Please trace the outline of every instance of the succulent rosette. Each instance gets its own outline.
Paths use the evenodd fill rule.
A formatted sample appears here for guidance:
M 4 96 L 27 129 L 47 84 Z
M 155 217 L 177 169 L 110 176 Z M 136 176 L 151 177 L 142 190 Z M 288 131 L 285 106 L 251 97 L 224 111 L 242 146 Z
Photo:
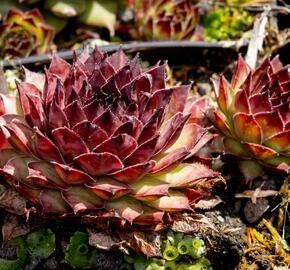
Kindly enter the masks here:
M 199 8 L 192 4 L 191 0 L 159 0 L 155 1 L 151 0 L 138 0 L 130 2 L 134 13 L 134 25 L 127 30 L 133 38 L 147 40 L 191 40 L 195 38 L 196 29 L 199 19 Z
M 277 56 L 273 60 L 266 59 L 258 68 L 253 69 L 248 66 L 241 56 L 239 57 L 236 68 L 230 84 L 222 75 L 218 79 L 213 81 L 213 85 L 217 100 L 218 105 L 217 109 L 209 113 L 210 118 L 214 124 L 223 136 L 224 147 L 226 152 L 235 155 L 245 160 L 240 162 L 240 167 L 247 180 L 249 180 L 262 174 L 262 167 L 267 167 L 275 170 L 289 172 L 290 163 L 290 79 L 289 66 L 283 67 Z
M 15 8 L 12 8 L 4 19 L 0 26 L 0 57 L 23 57 L 28 56 L 34 54 L 40 54 L 49 51 L 53 43 L 54 31 L 52 27 L 45 23 L 43 18 L 41 14 L 36 8 L 26 12 L 23 12 Z
M 194 154 L 211 138 L 206 129 L 199 125 L 203 120 L 200 110 L 206 107 L 204 100 L 194 96 L 188 97 L 191 84 L 166 88 L 165 77 L 166 64 L 158 64 L 145 70 L 141 68 L 138 57 L 130 61 L 121 50 L 108 57 L 96 48 L 91 55 L 86 50 L 70 64 L 54 55 L 49 68 L 45 70 L 45 82 L 40 84 L 39 77 L 31 72 L 27 72 L 26 81 L 18 84 L 19 95 L 23 116 L 8 114 L 1 116 L 1 133 L 8 141 L 3 140 L 0 158 L 2 168 L 1 173 L 8 182 L 18 190 L 25 198 L 42 207 L 44 213 L 73 214 L 103 209 L 124 221 L 135 224 L 150 225 L 161 223 L 166 213 L 191 209 L 191 205 L 197 198 L 208 194 L 207 183 L 213 183 L 221 176 L 204 165 L 181 163 L 188 157 Z

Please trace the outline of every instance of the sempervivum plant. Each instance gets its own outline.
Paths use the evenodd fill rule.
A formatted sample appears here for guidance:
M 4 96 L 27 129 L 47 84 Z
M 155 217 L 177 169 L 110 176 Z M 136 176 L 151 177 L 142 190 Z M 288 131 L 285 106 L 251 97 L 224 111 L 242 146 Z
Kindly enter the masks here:
M 283 67 L 277 56 L 272 60 L 266 59 L 257 69 L 251 69 L 240 56 L 235 71 L 230 84 L 222 75 L 218 80 L 213 80 L 214 90 L 217 98 L 218 108 L 210 113 L 210 117 L 212 121 L 224 137 L 223 141 L 226 152 L 236 155 L 244 159 L 240 166 L 245 176 L 248 180 L 262 173 L 259 164 L 280 171 L 289 172 L 290 163 L 290 79 L 289 66 Z
M 159 0 L 155 1 L 151 0 L 136 0 L 130 2 L 132 6 L 134 14 L 134 24 L 128 31 L 131 35 L 134 38 L 146 40 L 190 40 L 194 39 L 197 25 L 199 18 L 199 8 L 192 4 L 191 0 Z
M 33 54 L 37 54 L 44 53 L 50 50 L 51 48 L 54 35 L 54 30 L 52 27 L 45 23 L 43 17 L 37 9 L 33 9 L 27 12 L 23 12 L 15 8 L 12 8 L 4 19 L 2 23 L 0 23 L 0 57 L 24 57 Z
M 219 177 L 217 173 L 201 164 L 192 164 L 180 163 L 186 158 L 198 151 L 210 138 L 205 129 L 196 123 L 201 121 L 195 106 L 205 106 L 194 97 L 188 98 L 189 85 L 166 88 L 165 81 L 165 64 L 159 64 L 142 71 L 137 57 L 130 61 L 121 50 L 108 57 L 97 49 L 90 55 L 85 51 L 71 65 L 54 55 L 49 68 L 45 72 L 45 82 L 42 90 L 35 85 L 41 85 L 30 72 L 24 82 L 18 84 L 20 101 L 24 116 L 7 114 L 1 117 L 2 133 L 8 140 L 1 151 L 1 172 L 9 183 L 17 189 L 26 198 L 34 203 L 42 206 L 44 213 L 52 212 L 62 214 L 100 209 L 104 209 L 125 221 L 137 224 L 154 224 L 162 222 L 164 213 L 191 209 L 191 205 L 204 189 L 207 179 L 212 183 Z M 196 192 L 198 186 L 204 187 Z

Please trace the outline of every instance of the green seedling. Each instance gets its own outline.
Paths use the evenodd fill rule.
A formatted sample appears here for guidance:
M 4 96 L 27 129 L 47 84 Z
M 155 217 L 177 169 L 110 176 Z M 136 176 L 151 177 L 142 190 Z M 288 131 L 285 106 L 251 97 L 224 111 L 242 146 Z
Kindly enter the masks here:
M 19 237 L 9 242 L 9 244 L 17 246 L 17 259 L 13 260 L 9 260 L 1 258 L 0 259 L 0 270 L 22 270 L 26 264 L 28 260 L 28 252 L 24 241 L 23 238 Z
M 88 241 L 89 240 L 87 234 L 83 232 L 75 232 L 73 236 L 70 239 L 70 241 L 66 251 L 65 258 L 65 262 L 75 268 L 78 268 L 85 269 L 94 267 L 96 264 L 96 257 L 97 251 L 96 249 L 89 246 Z
M 56 246 L 55 245 L 55 236 L 53 232 L 49 229 L 43 229 L 31 233 L 26 236 L 25 240 L 29 254 L 32 257 L 37 257 L 43 259 L 45 259 L 49 257 L 54 251 Z

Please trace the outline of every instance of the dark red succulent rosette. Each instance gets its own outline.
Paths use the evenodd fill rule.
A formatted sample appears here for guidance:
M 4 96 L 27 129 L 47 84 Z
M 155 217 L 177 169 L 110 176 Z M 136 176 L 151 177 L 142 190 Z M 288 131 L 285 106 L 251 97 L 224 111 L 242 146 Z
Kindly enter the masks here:
M 108 211 L 118 218 L 129 223 L 145 225 L 162 223 L 165 212 L 189 210 L 197 197 L 206 196 L 208 191 L 199 192 L 198 185 L 221 178 L 218 173 L 199 163 L 188 164 L 182 162 L 196 152 L 212 138 L 200 124 L 205 119 L 201 112 L 207 105 L 206 101 L 194 96 L 188 97 L 190 85 L 167 87 L 165 82 L 166 76 L 166 64 L 158 64 L 143 70 L 137 57 L 130 61 L 121 49 L 109 57 L 97 48 L 90 54 L 86 50 L 70 64 L 56 56 L 53 57 L 49 68 L 45 70 L 45 75 L 40 75 L 26 70 L 26 81 L 17 84 L 23 116 L 6 114 L 1 117 L 1 126 L 2 148 L 0 157 L 1 173 L 9 183 L 19 191 L 25 198 L 42 207 L 44 213 L 66 214 L 93 213 Z

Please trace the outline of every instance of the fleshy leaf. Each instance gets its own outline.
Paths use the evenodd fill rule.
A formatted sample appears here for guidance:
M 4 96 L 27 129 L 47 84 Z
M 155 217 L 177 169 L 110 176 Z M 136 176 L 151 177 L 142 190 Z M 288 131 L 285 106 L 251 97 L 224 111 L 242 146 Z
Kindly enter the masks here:
M 75 186 L 65 191 L 62 191 L 62 195 L 65 201 L 70 205 L 74 212 L 76 214 L 83 211 L 88 210 L 92 210 L 102 208 L 103 204 L 103 200 L 99 197 L 93 192 L 89 188 L 81 186 Z
M 62 196 L 60 191 L 56 190 L 43 190 L 40 194 L 40 201 L 43 208 L 43 212 L 46 213 L 57 213 L 62 214 L 67 213 L 69 212 L 69 208 L 67 204 L 64 200 Z
M 69 187 L 62 181 L 62 180 L 54 169 L 52 165 L 50 163 L 43 161 L 33 161 L 28 164 L 29 168 L 30 168 L 37 171 L 47 178 L 48 180 L 61 189 L 65 189 Z
M 143 214 L 143 208 L 141 204 L 138 200 L 131 198 L 127 197 L 123 197 L 112 201 L 108 201 L 105 206 L 107 210 L 114 210 L 119 216 L 120 217 L 126 220 L 130 223 L 132 224 L 134 220 L 142 214 Z
M 93 192 L 105 200 L 113 200 L 123 196 L 127 194 L 131 193 L 132 189 L 128 186 L 127 185 L 114 180 L 109 177 L 102 177 L 97 179 L 96 178 L 96 183 L 87 186 L 91 189 L 92 193 Z
M 134 165 L 128 166 L 109 175 L 121 182 L 128 183 L 132 183 L 137 181 L 140 179 L 149 172 L 150 172 L 153 167 L 155 166 L 156 162 L 151 160 L 145 163 L 139 163 Z
M 114 137 L 109 138 L 93 149 L 94 152 L 99 153 L 105 152 L 109 152 L 117 156 L 122 160 L 128 156 L 134 151 L 135 151 L 137 147 L 137 143 L 135 139 L 131 136 L 124 133 L 125 134 L 120 134 Z
M 209 118 L 216 127 L 225 135 L 232 138 L 231 129 L 229 125 L 228 121 L 222 112 L 218 111 L 210 110 L 208 112 L 208 116 Z
M 249 143 L 244 143 L 245 148 L 255 157 L 259 159 L 265 159 L 270 158 L 277 155 L 278 153 L 272 149 L 259 144 Z
M 150 172 L 152 174 L 164 173 L 164 172 L 172 169 L 179 165 L 183 160 L 190 152 L 185 149 L 187 148 L 183 147 L 178 149 L 177 149 L 169 153 L 160 159 Z
M 194 124 L 189 124 L 185 125 L 182 131 L 182 132 L 176 141 L 167 151 L 168 152 L 169 152 L 173 151 L 182 147 L 184 147 L 189 151 L 191 151 L 194 147 L 200 140 L 201 138 L 207 131 L 206 129 L 198 125 L 193 123 Z
M 283 121 L 277 111 L 273 111 L 275 112 L 268 112 L 256 114 L 255 117 L 256 122 L 258 123 L 262 130 L 263 134 L 263 139 L 265 140 L 270 137 L 282 131 L 283 129 Z
M 165 182 L 163 182 L 159 180 L 153 176 L 146 176 L 139 181 L 134 183 L 130 185 L 133 190 L 133 194 L 136 199 L 143 201 L 153 201 L 163 196 L 169 195 L 168 194 L 169 184 Z
M 286 152 L 286 153 L 290 151 L 290 130 L 282 132 L 281 132 L 267 139 L 264 143 L 266 146 L 271 148 L 277 151 L 278 152 Z
M 52 131 L 52 133 L 63 155 L 69 160 L 71 160 L 77 156 L 89 152 L 89 150 L 84 142 L 79 136 L 79 135 L 74 132 L 71 130 L 65 127 L 61 127 L 56 129 Z
M 98 176 L 106 174 L 119 170 L 123 168 L 123 164 L 117 156 L 110 153 L 105 152 L 103 153 L 89 153 L 78 156 L 74 159 L 85 171 L 94 176 Z
M 234 74 L 232 78 L 231 84 L 234 90 L 235 90 L 239 89 L 242 84 L 246 79 L 250 71 L 250 68 L 241 56 L 240 54 L 238 60 Z
M 224 138 L 223 140 L 224 150 L 225 148 L 225 153 L 231 154 L 242 157 L 247 157 L 249 153 L 248 153 L 243 145 L 239 142 L 234 139 L 230 138 Z
M 163 219 L 165 214 L 163 211 L 159 211 L 153 208 L 146 206 L 144 206 L 144 212 L 134 220 L 134 224 L 143 225 L 154 225 L 163 223 Z
M 164 196 L 154 201 L 146 202 L 149 206 L 154 207 L 153 208 L 169 212 L 174 212 L 184 210 L 188 210 L 192 211 L 192 209 L 190 206 L 188 198 L 181 192 L 174 191 L 170 191 L 168 196 Z
M 250 115 L 242 113 L 238 113 L 233 116 L 235 131 L 238 137 L 242 142 L 246 142 L 261 143 L 262 139 L 262 132 L 260 127 L 252 115 Z
M 180 164 L 178 167 L 171 171 L 167 173 L 162 175 L 158 175 L 158 179 L 162 180 L 170 184 L 171 187 L 178 188 L 182 188 L 189 187 L 197 181 L 203 179 L 207 179 L 214 178 L 219 176 L 219 173 L 215 172 L 204 165 L 199 163 L 194 163 L 192 164 Z

